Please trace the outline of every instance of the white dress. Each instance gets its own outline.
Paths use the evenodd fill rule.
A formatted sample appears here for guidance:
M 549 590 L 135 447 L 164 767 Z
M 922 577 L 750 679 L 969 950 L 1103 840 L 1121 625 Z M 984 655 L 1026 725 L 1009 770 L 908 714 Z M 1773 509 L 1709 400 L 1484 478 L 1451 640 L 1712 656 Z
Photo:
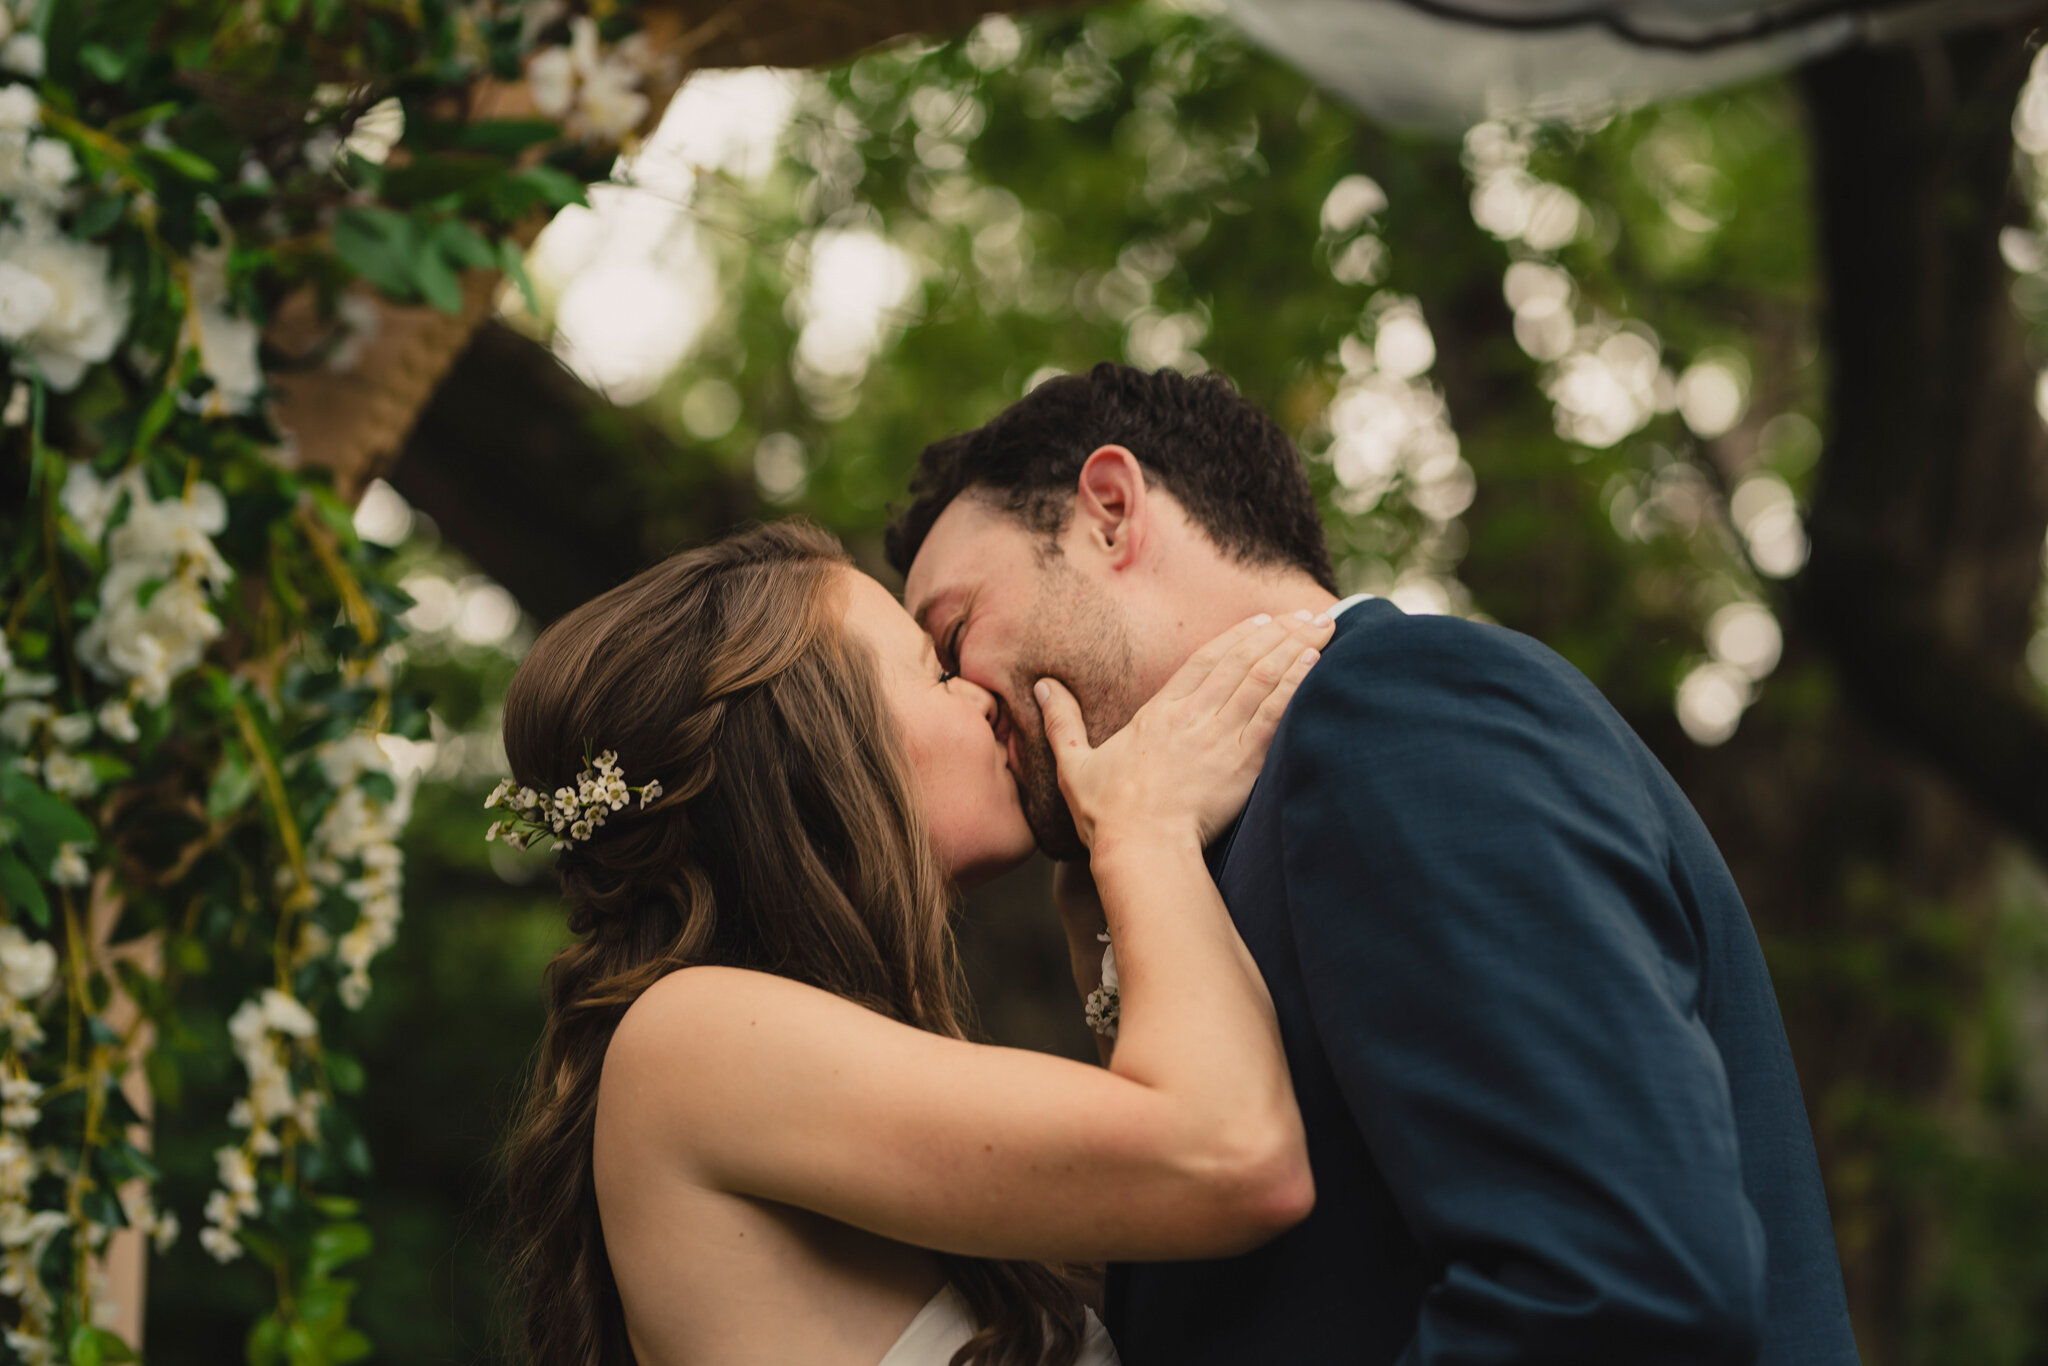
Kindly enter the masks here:
M 964 1300 L 950 1284 L 940 1289 L 915 1317 L 877 1366 L 948 1366 L 954 1353 L 972 1337 L 979 1327 Z M 1087 1336 L 1075 1366 L 1119 1366 L 1119 1358 L 1105 1330 L 1092 1312 L 1088 1314 Z

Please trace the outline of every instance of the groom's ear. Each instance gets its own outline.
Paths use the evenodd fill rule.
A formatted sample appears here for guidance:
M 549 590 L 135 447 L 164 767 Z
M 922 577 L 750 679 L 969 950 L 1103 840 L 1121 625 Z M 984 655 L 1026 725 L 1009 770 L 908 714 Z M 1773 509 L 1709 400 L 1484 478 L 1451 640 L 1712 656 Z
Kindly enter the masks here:
M 1078 481 L 1074 529 L 1086 551 L 1102 558 L 1110 569 L 1128 568 L 1142 551 L 1151 528 L 1146 483 L 1141 465 L 1127 448 L 1107 444 L 1092 452 L 1082 467 Z

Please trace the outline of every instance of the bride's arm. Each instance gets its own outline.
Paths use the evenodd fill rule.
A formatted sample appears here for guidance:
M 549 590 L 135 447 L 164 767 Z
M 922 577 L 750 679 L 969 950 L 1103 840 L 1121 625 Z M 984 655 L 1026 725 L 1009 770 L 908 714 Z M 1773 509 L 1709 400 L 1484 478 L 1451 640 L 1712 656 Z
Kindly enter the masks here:
M 702 1185 L 803 1207 L 905 1242 L 969 1255 L 1079 1260 L 1164 1259 L 1229 1255 L 1259 1244 L 1305 1217 L 1314 1199 L 1305 1146 L 1269 997 L 1201 859 L 1202 842 L 1242 800 L 1284 706 L 1327 631 L 1277 623 L 1244 626 L 1203 652 L 1122 732 L 1091 752 L 1070 698 L 1054 685 L 1041 706 L 1118 948 L 1124 1006 L 1119 1042 L 1108 1068 L 946 1038 L 897 1023 L 831 994 L 764 973 L 704 967 L 674 973 L 644 995 L 622 1021 L 604 1064 L 599 1160 L 663 1165 Z

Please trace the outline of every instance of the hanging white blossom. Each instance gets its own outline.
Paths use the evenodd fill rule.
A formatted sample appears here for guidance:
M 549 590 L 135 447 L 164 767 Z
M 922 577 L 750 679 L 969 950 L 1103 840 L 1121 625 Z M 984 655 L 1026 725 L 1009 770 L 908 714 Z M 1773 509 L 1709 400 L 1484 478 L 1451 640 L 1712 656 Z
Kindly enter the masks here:
M 110 275 L 110 258 L 106 247 L 66 237 L 42 217 L 33 217 L 25 224 L 0 226 L 0 333 L 0 339 L 55 389 L 66 392 L 77 385 L 87 366 L 108 359 L 126 331 L 130 317 L 128 285 Z
M 0 737 L 16 748 L 25 749 L 30 746 L 38 730 L 55 717 L 55 711 L 49 704 L 32 698 L 13 700 L 0 707 Z
M 100 614 L 79 636 L 79 653 L 97 675 L 110 681 L 132 680 L 142 701 L 162 706 L 174 679 L 197 665 L 205 646 L 218 637 L 223 627 L 208 605 L 234 575 L 209 538 L 226 528 L 226 506 L 219 490 L 204 482 L 195 483 L 183 498 L 154 501 L 139 477 L 123 477 L 124 490 L 131 498 L 127 518 L 107 536 L 109 566 L 100 588 Z M 144 589 L 156 585 L 144 602 Z
M 24 131 L 0 132 L 0 198 L 11 200 L 21 209 L 31 213 L 56 207 L 64 202 L 67 191 L 78 178 L 79 169 L 75 154 L 67 142 L 47 137 L 32 137 Z
M 74 713 L 57 717 L 48 724 L 53 742 L 59 746 L 74 747 L 82 744 L 91 737 L 94 727 L 93 717 L 85 713 Z
M 213 386 L 197 406 L 208 416 L 248 413 L 263 388 L 264 380 L 258 357 L 260 330 L 254 320 L 230 312 L 226 275 L 227 247 L 194 251 L 192 261 L 193 320 L 201 369 Z
M 94 716 L 101 732 L 107 737 L 121 743 L 132 743 L 139 739 L 140 732 L 129 705 L 125 699 L 115 698 L 106 702 Z
M 316 757 L 338 793 L 309 841 L 309 870 L 315 881 L 340 888 L 358 907 L 357 919 L 330 947 L 346 974 L 337 986 L 340 999 L 351 1009 L 360 1008 L 370 993 L 369 964 L 395 941 L 401 915 L 402 855 L 396 843 L 409 815 L 413 774 L 398 782 L 388 755 L 374 736 L 360 732 L 319 748 Z M 397 797 L 387 803 L 366 792 L 361 780 L 368 774 L 382 774 L 397 783 Z M 346 865 L 354 863 L 359 871 L 352 877 Z M 324 951 L 330 946 L 316 942 L 314 947 Z
M 638 33 L 607 51 L 600 43 L 596 22 L 585 15 L 571 20 L 571 44 L 548 49 L 533 58 L 527 68 L 528 86 L 536 108 L 548 117 L 564 121 L 572 135 L 616 142 L 632 133 L 646 117 L 651 105 L 640 89 L 656 63 L 644 36 Z
M 31 80 L 41 79 L 45 71 L 45 46 L 41 37 L 31 26 L 36 20 L 39 8 L 38 0 L 16 0 L 11 6 L 0 0 L 0 69 Z
M 83 798 L 93 796 L 98 786 L 97 776 L 89 764 L 73 755 L 58 751 L 50 754 L 43 763 L 44 784 L 56 795 Z
M 96 546 L 102 541 L 109 521 L 123 493 L 135 487 L 135 481 L 102 480 L 86 460 L 70 463 L 60 494 L 60 503 L 88 542 Z
M 18 927 L 0 924 L 0 993 L 18 1002 L 30 1001 L 41 996 L 54 983 L 57 963 L 56 951 L 50 943 L 29 939 Z
M 40 104 L 33 90 L 25 85 L 11 84 L 0 88 L 0 133 L 22 133 L 37 127 L 40 122 Z
M 200 1231 L 201 1245 L 220 1262 L 234 1260 L 243 1250 L 234 1236 L 244 1217 L 258 1212 L 256 1161 L 281 1151 L 280 1127 L 291 1125 L 304 1137 L 316 1136 L 321 1094 L 316 1090 L 295 1091 L 290 1073 L 294 1045 L 318 1038 L 318 1021 L 301 1002 L 272 987 L 237 1008 L 228 1023 L 229 1036 L 249 1078 L 249 1091 L 230 1109 L 229 1123 L 250 1133 L 242 1143 L 216 1149 L 217 1188 L 209 1198 L 205 1210 L 207 1226 Z
M 50 870 L 50 880 L 58 886 L 81 887 L 90 883 L 91 870 L 84 857 L 82 845 L 66 841 L 61 846 Z

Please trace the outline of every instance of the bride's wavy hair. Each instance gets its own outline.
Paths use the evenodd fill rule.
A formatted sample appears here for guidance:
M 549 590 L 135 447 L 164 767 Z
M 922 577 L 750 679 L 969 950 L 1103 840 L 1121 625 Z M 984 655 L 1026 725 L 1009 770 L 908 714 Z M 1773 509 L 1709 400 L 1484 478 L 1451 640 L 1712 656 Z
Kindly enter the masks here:
M 682 967 L 711 963 L 767 971 L 832 992 L 892 1019 L 950 1037 L 966 1037 L 970 1018 L 949 923 L 951 889 L 928 836 L 895 726 L 886 712 L 871 651 L 839 629 L 835 581 L 851 562 L 831 535 L 803 522 L 777 522 L 671 558 L 570 612 L 542 633 L 520 666 L 506 698 L 503 731 L 512 775 L 541 792 L 572 784 L 589 751 L 615 749 L 627 782 L 659 779 L 665 793 L 644 811 L 632 804 L 557 857 L 573 940 L 546 969 L 547 1016 L 532 1075 L 505 1149 L 510 1269 L 520 1339 L 533 1366 L 624 1366 L 635 1361 L 603 1241 L 592 1175 L 592 1143 L 601 1064 L 620 1017 L 659 978 Z M 1085 1319 L 1080 1290 L 1065 1272 L 1037 1263 L 942 1256 L 945 1272 L 984 1325 L 953 1366 L 1070 1366 L 1082 1345 Z

